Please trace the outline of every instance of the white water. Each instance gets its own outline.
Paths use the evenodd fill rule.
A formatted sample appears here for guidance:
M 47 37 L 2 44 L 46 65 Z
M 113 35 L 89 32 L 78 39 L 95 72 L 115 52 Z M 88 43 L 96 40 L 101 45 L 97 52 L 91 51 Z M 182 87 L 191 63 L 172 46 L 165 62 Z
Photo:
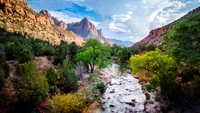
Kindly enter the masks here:
M 104 76 L 111 74 L 116 77 L 110 79 L 112 80 L 108 83 L 106 91 L 102 97 L 101 96 L 101 100 L 103 111 L 101 112 L 106 113 L 135 113 L 135 112 L 139 113 L 143 113 L 144 111 L 144 105 L 146 101 L 146 98 L 144 94 L 140 84 L 139 85 L 139 80 L 131 76 L 130 74 L 126 73 L 125 72 L 124 76 L 119 76 L 115 75 L 118 71 L 118 67 L 120 67 L 116 64 L 112 64 L 114 65 L 107 67 L 109 68 L 104 69 Z

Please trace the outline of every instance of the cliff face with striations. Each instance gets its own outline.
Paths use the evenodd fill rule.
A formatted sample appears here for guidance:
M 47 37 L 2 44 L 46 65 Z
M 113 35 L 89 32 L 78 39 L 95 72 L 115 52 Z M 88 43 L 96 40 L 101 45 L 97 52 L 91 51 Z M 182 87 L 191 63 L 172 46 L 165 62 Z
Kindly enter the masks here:
M 17 33 L 21 34 L 27 38 L 37 38 L 39 39 L 48 41 L 53 44 L 59 44 L 61 40 L 66 41 L 70 43 L 74 41 L 75 42 L 79 45 L 80 45 L 84 42 L 82 38 L 79 36 L 70 31 L 66 31 L 66 30 L 62 28 L 51 24 L 51 21 L 44 16 L 44 15 L 34 12 L 27 3 L 26 0 L 0 0 L 0 28 L 2 28 L 9 32 L 13 33 Z
M 152 44 L 157 45 L 163 44 L 162 43 L 162 41 L 160 39 L 164 33 L 165 32 L 169 30 L 171 25 L 176 22 L 182 20 L 186 19 L 188 16 L 195 14 L 200 13 L 200 7 L 197 8 L 191 11 L 184 16 L 174 22 L 172 22 L 172 23 L 160 28 L 155 29 L 150 31 L 148 35 L 148 36 L 145 37 L 145 38 L 138 42 L 133 45 L 134 46 L 145 45 L 147 46 Z
M 83 19 L 79 22 L 67 24 L 67 30 L 73 31 L 76 34 L 84 38 L 85 38 L 85 40 L 89 39 L 90 38 L 96 39 L 100 42 L 102 43 L 113 44 L 103 36 L 103 33 L 101 29 L 99 30 L 96 29 L 95 25 L 90 22 L 87 18 L 85 18 Z
M 65 22 L 61 21 L 60 21 L 56 18 L 51 16 L 49 12 L 46 10 L 41 10 L 39 13 L 44 15 L 49 21 L 52 25 L 55 25 L 60 27 L 61 28 L 66 29 L 67 28 L 67 24 Z

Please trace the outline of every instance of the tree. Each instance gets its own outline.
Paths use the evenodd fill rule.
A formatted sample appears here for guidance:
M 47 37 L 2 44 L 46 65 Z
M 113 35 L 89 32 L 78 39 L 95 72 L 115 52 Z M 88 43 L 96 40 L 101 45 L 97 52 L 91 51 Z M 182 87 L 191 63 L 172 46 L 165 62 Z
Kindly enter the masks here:
M 66 90 L 76 90 L 78 87 L 78 76 L 76 74 L 73 66 L 69 60 L 69 59 L 67 56 L 66 59 L 63 61 L 62 68 L 61 78 L 64 83 L 64 86 Z
M 58 45 L 56 49 L 55 62 L 57 65 L 58 63 L 62 64 L 66 57 L 67 56 L 69 56 L 70 52 L 70 45 L 67 43 L 63 41 L 61 41 L 60 45 Z
M 48 94 L 49 88 L 47 81 L 47 80 L 43 74 L 37 69 L 35 64 L 31 61 L 30 61 L 26 63 L 21 67 L 19 68 L 22 68 L 18 70 L 21 71 L 16 73 L 18 73 L 16 78 L 13 81 L 14 86 L 16 90 L 17 97 L 24 101 L 24 102 L 33 103 L 40 101 L 45 98 Z
M 85 98 L 84 95 L 82 95 L 78 93 L 74 93 L 73 95 L 67 94 L 69 95 L 56 95 L 52 97 L 53 98 L 49 100 L 48 103 L 49 107 L 51 108 L 50 112 L 55 113 L 81 113 L 84 107 L 84 102 Z
M 17 58 L 21 64 L 22 63 L 27 62 L 32 60 L 33 58 L 33 54 L 29 49 L 25 48 L 17 55 Z
M 142 77 L 146 77 L 150 79 L 150 85 L 152 86 L 151 89 L 155 89 L 157 86 L 161 86 L 162 93 L 163 92 L 173 94 L 170 92 L 176 88 L 176 83 L 175 79 L 176 75 L 176 69 L 174 72 L 174 65 L 175 63 L 173 59 L 167 55 L 163 54 L 161 50 L 157 49 L 155 51 L 151 51 L 146 53 L 141 56 L 139 55 L 135 55 L 130 58 L 131 67 L 133 75 L 134 74 L 136 74 Z M 172 88 L 174 89 L 169 89 Z
M 187 82 L 192 80 L 194 79 L 194 75 L 200 75 L 200 67 L 199 69 L 200 61 L 200 48 L 200 23 L 200 14 L 196 14 L 187 18 L 186 20 L 181 21 L 177 23 L 173 26 L 171 31 L 165 34 L 163 40 L 164 38 L 164 46 L 165 50 L 169 52 L 169 53 L 175 60 L 178 66 L 180 75 L 181 76 L 183 77 L 183 82 Z
M 117 56 L 121 63 L 123 63 L 127 61 L 128 60 L 129 60 L 131 54 L 129 49 L 125 47 L 122 48 L 122 49 L 117 52 Z
M 51 67 L 47 69 L 46 75 L 49 85 L 54 86 L 56 85 L 59 79 L 59 74 Z
M 96 40 L 94 39 L 90 39 L 85 43 L 83 51 L 79 52 L 76 56 L 76 60 L 78 61 L 82 61 L 84 64 L 88 65 L 88 68 L 89 66 L 92 74 L 94 71 L 94 66 L 96 65 L 100 68 L 106 67 L 107 65 L 111 63 L 109 59 L 107 58 L 110 57 L 108 53 L 109 53 L 111 52 L 106 50 L 110 50 L 104 46 Z

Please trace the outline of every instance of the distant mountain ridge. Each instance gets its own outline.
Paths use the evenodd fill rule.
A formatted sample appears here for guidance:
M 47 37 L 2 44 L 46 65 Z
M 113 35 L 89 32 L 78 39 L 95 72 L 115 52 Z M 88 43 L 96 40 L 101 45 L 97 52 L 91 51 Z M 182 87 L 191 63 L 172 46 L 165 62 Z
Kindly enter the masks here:
M 195 14 L 200 13 L 200 7 L 197 8 L 189 12 L 185 15 L 179 19 L 167 25 L 160 28 L 155 29 L 150 31 L 148 35 L 148 36 L 145 37 L 145 38 L 138 42 L 133 45 L 134 46 L 145 45 L 147 46 L 152 44 L 157 45 L 163 44 L 162 43 L 162 41 L 160 39 L 166 31 L 170 30 L 170 26 L 174 24 L 175 22 L 186 19 L 188 16 Z
M 112 39 L 106 38 L 115 44 L 119 46 L 130 47 L 135 43 L 130 41 L 125 41 L 114 39 Z

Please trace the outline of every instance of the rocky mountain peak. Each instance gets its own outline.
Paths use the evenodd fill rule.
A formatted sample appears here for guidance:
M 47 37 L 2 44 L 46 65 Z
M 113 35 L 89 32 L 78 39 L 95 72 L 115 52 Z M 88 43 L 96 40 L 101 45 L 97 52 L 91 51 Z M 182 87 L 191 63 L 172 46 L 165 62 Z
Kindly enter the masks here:
M 59 21 L 59 20 L 51 16 L 46 10 L 42 10 L 40 14 L 32 10 L 27 3 L 26 0 L 0 0 L 0 28 L 5 30 L 7 32 L 15 34 L 19 34 L 27 38 L 37 38 L 39 39 L 48 41 L 53 44 L 59 44 L 61 40 L 66 41 L 70 43 L 72 42 L 76 42 L 76 44 L 80 45 L 84 42 L 82 38 L 74 33 L 70 31 L 66 31 L 67 25 L 63 21 Z
M 52 25 L 55 25 L 60 27 L 61 28 L 66 29 L 67 28 L 67 24 L 65 22 L 61 21 L 60 21 L 56 18 L 52 16 L 51 15 L 47 10 L 41 10 L 39 13 L 44 15 L 49 21 Z
M 93 23 L 89 21 L 87 17 L 86 17 L 84 18 L 79 22 L 73 23 L 71 23 L 67 24 L 68 28 L 66 29 L 72 31 L 76 34 L 86 39 L 93 38 L 93 39 L 97 39 L 99 42 L 103 43 L 107 43 L 111 44 L 110 43 L 103 35 L 103 33 L 101 29 L 99 31 Z

